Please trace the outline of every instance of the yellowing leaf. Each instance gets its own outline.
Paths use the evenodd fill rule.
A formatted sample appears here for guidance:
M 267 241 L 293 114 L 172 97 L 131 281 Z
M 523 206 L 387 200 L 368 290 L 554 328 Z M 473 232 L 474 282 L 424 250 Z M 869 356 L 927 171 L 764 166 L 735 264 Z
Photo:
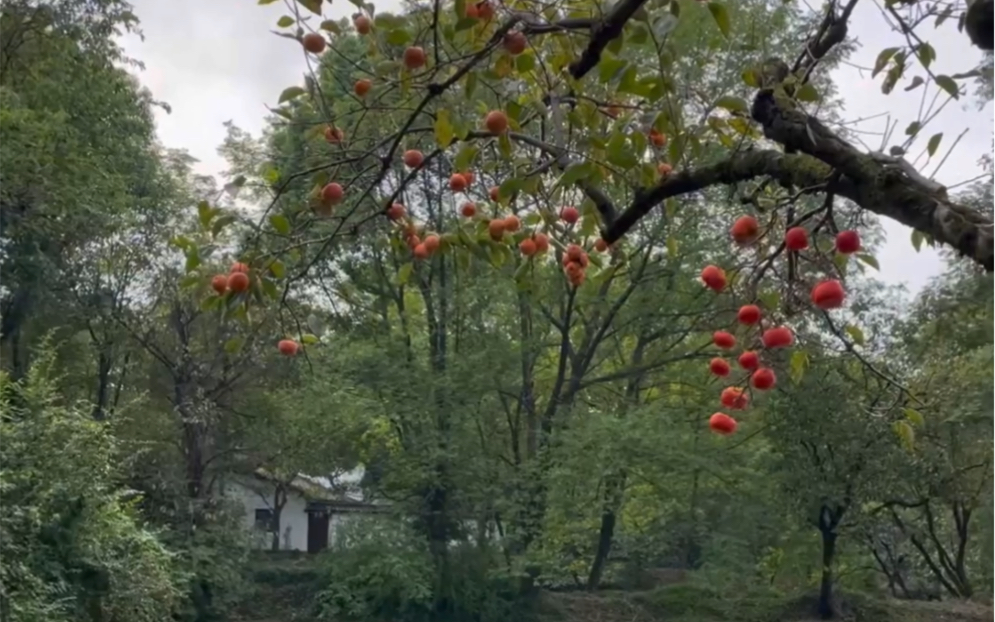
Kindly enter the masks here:
M 744 83 L 752 88 L 759 88 L 760 84 L 760 79 L 756 71 L 752 69 L 746 69 L 742 74 L 742 78 Z
M 905 420 L 894 421 L 892 425 L 893 430 L 900 440 L 907 451 L 911 452 L 914 450 L 915 442 L 915 432 L 911 425 Z
M 865 338 L 864 334 L 860 328 L 856 326 L 852 325 L 846 325 L 845 330 L 850 337 L 856 345 L 861 346 L 865 345 Z
M 269 266 L 269 271 L 275 278 L 280 279 L 284 277 L 286 273 L 285 265 L 279 260 L 274 260 Z
M 715 102 L 715 106 L 724 109 L 735 112 L 749 112 L 749 106 L 746 101 L 741 98 L 730 96 L 722 96 Z
M 200 223 L 204 229 L 208 228 L 215 213 L 208 202 L 204 201 L 200 201 L 197 206 L 198 212 L 198 216 Z
M 923 415 L 916 410 L 911 408 L 903 408 L 903 413 L 908 420 L 913 424 L 917 426 L 921 426 L 925 425 L 925 421 Z
M 815 102 L 819 100 L 819 93 L 811 83 L 805 83 L 795 92 L 795 97 L 798 101 L 805 102 Z
M 402 265 L 398 271 L 395 280 L 395 285 L 406 285 L 414 269 L 413 263 L 409 262 Z
M 792 353 L 790 360 L 790 376 L 793 382 L 797 384 L 801 381 L 809 364 L 808 354 L 803 350 L 797 350 Z
M 716 24 L 723 36 L 728 38 L 730 33 L 730 20 L 727 8 L 724 4 L 717 2 L 709 2 L 707 6 Z
M 319 339 L 316 335 L 310 334 L 303 334 L 301 337 L 301 342 L 306 345 L 311 345 L 319 343 Z
M 436 140 L 439 146 L 446 149 L 451 143 L 454 137 L 454 131 L 449 119 L 449 113 L 445 110 L 438 110 L 437 117 L 434 127 L 434 132 Z

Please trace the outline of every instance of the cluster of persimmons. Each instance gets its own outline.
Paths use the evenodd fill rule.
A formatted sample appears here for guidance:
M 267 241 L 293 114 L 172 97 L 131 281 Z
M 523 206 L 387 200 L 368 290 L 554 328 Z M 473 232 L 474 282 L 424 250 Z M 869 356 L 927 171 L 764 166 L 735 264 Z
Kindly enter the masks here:
M 728 410 L 744 410 L 749 406 L 751 390 L 765 391 L 773 388 L 778 380 L 774 370 L 764 365 L 763 356 L 765 351 L 789 347 L 794 344 L 794 332 L 786 326 L 767 326 L 762 309 L 756 304 L 745 304 L 738 309 L 736 322 L 747 329 L 743 341 L 760 348 L 743 350 L 735 361 L 744 374 L 739 383 L 724 387 L 720 395 L 720 403 Z M 839 280 L 827 279 L 816 283 L 811 292 L 811 301 L 816 308 L 826 310 L 842 307 L 846 292 Z M 758 221 L 752 216 L 742 216 L 735 221 L 730 231 L 733 241 L 740 246 L 750 246 L 760 237 L 761 231 Z M 785 231 L 784 246 L 788 252 L 802 252 L 809 248 L 809 233 L 804 227 L 796 226 Z M 701 271 L 701 279 L 707 287 L 718 293 L 727 287 L 727 278 L 724 269 L 710 264 Z M 857 231 L 847 230 L 836 234 L 835 251 L 847 255 L 857 252 L 861 245 Z M 709 426 L 717 434 L 730 435 L 736 431 L 738 424 L 734 418 L 724 412 L 716 412 L 710 417 Z M 720 330 L 713 333 L 713 344 L 721 350 L 732 352 L 739 342 L 732 332 Z M 728 378 L 733 372 L 733 365 L 724 357 L 715 357 L 709 363 L 710 372 L 719 378 Z

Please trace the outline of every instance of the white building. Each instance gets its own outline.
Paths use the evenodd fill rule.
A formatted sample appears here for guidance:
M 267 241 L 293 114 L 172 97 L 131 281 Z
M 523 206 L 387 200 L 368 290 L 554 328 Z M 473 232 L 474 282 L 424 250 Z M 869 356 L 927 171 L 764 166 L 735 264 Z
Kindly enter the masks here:
M 256 535 L 257 548 L 272 549 L 275 535 L 279 550 L 292 550 L 313 553 L 326 549 L 338 530 L 347 522 L 364 519 L 373 514 L 382 514 L 387 509 L 382 505 L 365 501 L 355 485 L 334 486 L 328 479 L 298 474 L 291 479 L 282 481 L 261 468 L 257 469 L 254 475 L 229 478 L 224 488 L 226 497 L 240 501 L 245 508 L 244 526 Z M 349 473 L 342 478 L 343 482 L 358 482 L 362 474 Z M 281 509 L 277 512 L 279 500 L 283 501 Z

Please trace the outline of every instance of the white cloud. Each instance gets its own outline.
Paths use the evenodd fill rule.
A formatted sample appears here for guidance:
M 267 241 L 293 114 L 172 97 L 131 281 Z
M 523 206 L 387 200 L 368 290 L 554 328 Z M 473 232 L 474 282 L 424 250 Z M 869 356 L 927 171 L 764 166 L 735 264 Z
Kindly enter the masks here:
M 274 105 L 280 92 L 288 85 L 299 83 L 306 66 L 302 50 L 294 42 L 271 34 L 277 19 L 287 11 L 281 2 L 263 8 L 248 0 L 133 0 L 147 40 L 129 36 L 122 41 L 128 54 L 144 62 L 148 69 L 139 76 L 157 97 L 172 105 L 173 114 L 157 113 L 160 139 L 169 147 L 185 148 L 200 161 L 199 173 L 217 175 L 226 168 L 216 149 L 224 137 L 223 123 L 228 120 L 255 134 L 262 130 L 266 104 Z M 851 20 L 850 34 L 864 45 L 835 76 L 845 103 L 847 119 L 869 119 L 857 125 L 869 147 L 879 148 L 887 118 L 878 116 L 885 112 L 900 123 L 891 145 L 901 140 L 908 123 L 917 118 L 921 92 L 881 94 L 880 79 L 871 80 L 869 70 L 881 48 L 904 44 L 904 37 L 889 30 L 875 1 L 860 3 Z M 936 176 L 939 181 L 950 186 L 981 174 L 978 158 L 992 149 L 992 106 L 978 112 L 971 102 L 953 102 L 932 121 L 910 153 L 916 157 L 930 134 L 944 132 L 943 146 L 949 146 L 961 131 L 971 128 Z M 882 269 L 881 277 L 889 283 L 904 283 L 915 293 L 932 277 L 942 271 L 943 265 L 936 252 L 924 248 L 920 254 L 911 249 L 909 229 L 887 220 L 888 241 L 878 256 Z M 957 29 L 953 19 L 934 32 L 924 25 L 921 35 L 936 49 L 935 73 L 954 74 L 972 69 L 982 56 Z M 340 19 L 355 11 L 349 3 L 337 3 L 327 9 L 326 18 Z M 400 1 L 377 3 L 380 11 L 398 11 Z M 936 161 L 920 169 L 931 174 Z

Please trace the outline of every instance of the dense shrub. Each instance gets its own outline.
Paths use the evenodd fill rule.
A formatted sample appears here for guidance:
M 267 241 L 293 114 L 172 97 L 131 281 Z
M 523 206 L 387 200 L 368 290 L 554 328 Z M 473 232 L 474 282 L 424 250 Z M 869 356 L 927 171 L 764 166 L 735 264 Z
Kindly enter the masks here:
M 45 356 L 34 364 L 27 378 L 16 384 L 0 373 L 0 550 L 4 616 L 23 622 L 47 622 L 99 620 L 103 622 L 159 622 L 170 617 L 179 598 L 175 559 L 152 532 L 144 527 L 117 481 L 116 441 L 105 425 L 91 420 L 87 405 L 61 404 L 52 376 L 51 356 Z

